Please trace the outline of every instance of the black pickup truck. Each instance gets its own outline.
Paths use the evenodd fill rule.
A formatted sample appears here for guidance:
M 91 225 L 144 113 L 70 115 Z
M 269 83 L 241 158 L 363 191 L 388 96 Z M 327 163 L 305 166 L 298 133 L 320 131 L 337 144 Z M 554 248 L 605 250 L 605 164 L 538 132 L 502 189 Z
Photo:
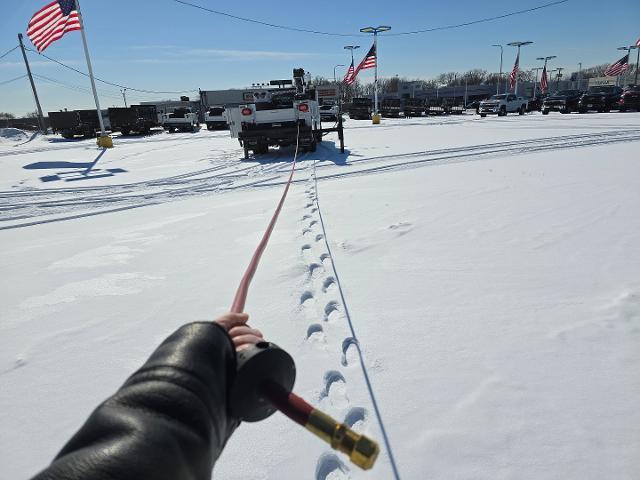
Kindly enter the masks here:
M 562 90 L 557 92 L 556 92 L 545 98 L 542 104 L 542 114 L 548 115 L 550 111 L 558 111 L 561 113 L 566 114 L 578 110 L 578 105 L 583 93 L 581 90 Z
M 585 113 L 591 110 L 595 110 L 599 112 L 608 112 L 613 108 L 619 108 L 619 103 L 618 103 L 622 93 L 622 88 L 611 85 L 603 85 L 601 86 L 591 86 L 582 96 L 579 101 L 578 110 L 581 113 Z
M 628 110 L 633 109 L 640 111 L 640 86 L 630 86 L 625 89 L 620 98 L 619 103 L 619 111 L 624 112 Z
M 367 98 L 353 98 L 351 103 L 348 108 L 348 111 L 350 119 L 361 119 L 367 120 L 371 119 L 372 107 L 372 103 L 371 99 Z

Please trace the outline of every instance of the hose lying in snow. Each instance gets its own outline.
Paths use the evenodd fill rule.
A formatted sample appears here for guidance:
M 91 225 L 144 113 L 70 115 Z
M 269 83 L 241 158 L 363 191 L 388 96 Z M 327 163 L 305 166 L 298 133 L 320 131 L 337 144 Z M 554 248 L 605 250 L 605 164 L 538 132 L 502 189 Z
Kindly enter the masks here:
M 379 453 L 379 447 L 376 442 L 358 433 L 315 408 L 303 399 L 292 392 L 296 373 L 294 360 L 289 354 L 271 342 L 261 342 L 238 352 L 238 363 L 236 379 L 231 389 L 230 400 L 233 415 L 242 420 L 252 422 L 263 420 L 278 410 L 297 423 L 303 426 L 330 445 L 334 449 L 347 454 L 353 463 L 364 469 L 372 468 Z M 299 144 L 299 124 L 295 152 L 290 175 L 280 200 L 267 228 L 240 282 L 230 312 L 243 313 L 249 287 L 276 223 L 285 200 L 295 171 Z

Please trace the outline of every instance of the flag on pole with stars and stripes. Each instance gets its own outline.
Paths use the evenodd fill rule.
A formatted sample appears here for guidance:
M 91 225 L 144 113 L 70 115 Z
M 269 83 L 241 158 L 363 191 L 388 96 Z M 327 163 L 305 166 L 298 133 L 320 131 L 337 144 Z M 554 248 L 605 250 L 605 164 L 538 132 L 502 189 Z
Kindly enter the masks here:
M 514 88 L 519 70 L 519 52 L 518 54 L 515 61 L 514 66 L 511 72 L 509 77 L 510 79 L 510 88 Z
M 544 65 L 540 82 L 540 88 L 543 95 L 546 91 L 548 87 L 548 83 L 546 67 Z
M 375 68 L 377 59 L 376 54 L 376 48 L 375 44 L 374 44 L 359 65 L 356 70 L 354 76 L 358 74 L 360 70 L 371 68 Z
M 44 51 L 50 44 L 59 39 L 66 33 L 70 31 L 80 30 L 81 26 L 75 0 L 56 0 L 47 5 L 35 13 L 28 24 L 27 35 L 39 52 Z
M 628 69 L 629 65 L 628 60 L 629 62 L 629 56 L 628 54 L 623 57 L 611 65 L 605 70 L 604 75 L 607 76 L 617 76 L 622 74 Z
M 350 66 L 343 79 L 343 83 L 347 85 L 351 85 L 355 82 L 355 78 L 354 73 L 355 72 L 354 65 L 353 60 Z
M 640 38 L 636 41 L 635 45 L 638 47 L 640 47 Z

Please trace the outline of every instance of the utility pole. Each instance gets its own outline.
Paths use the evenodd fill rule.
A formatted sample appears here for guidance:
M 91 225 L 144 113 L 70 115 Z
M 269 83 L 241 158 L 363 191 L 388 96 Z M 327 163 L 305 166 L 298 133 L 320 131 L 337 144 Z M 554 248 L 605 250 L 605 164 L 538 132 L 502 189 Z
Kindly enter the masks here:
M 126 93 L 127 88 L 124 88 L 120 90 L 123 97 L 125 108 L 127 108 Z
M 22 33 L 18 33 L 19 44 L 21 49 L 25 64 L 27 72 L 34 96 L 37 109 L 38 117 L 38 122 L 41 133 L 45 133 L 46 129 L 42 111 L 37 92 L 30 68 L 26 54 L 25 49 L 23 42 L 23 38 Z

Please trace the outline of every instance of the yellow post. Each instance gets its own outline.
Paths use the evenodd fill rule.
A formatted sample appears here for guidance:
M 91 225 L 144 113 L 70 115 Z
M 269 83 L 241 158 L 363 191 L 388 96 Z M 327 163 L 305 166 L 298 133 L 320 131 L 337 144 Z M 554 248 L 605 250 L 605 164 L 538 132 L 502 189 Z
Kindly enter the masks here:
M 380 124 L 381 119 L 381 115 L 377 113 L 374 113 L 372 116 L 372 123 L 375 124 Z
M 97 145 L 102 148 L 113 148 L 113 144 L 112 137 L 107 135 L 103 136 L 99 136 L 97 139 Z

